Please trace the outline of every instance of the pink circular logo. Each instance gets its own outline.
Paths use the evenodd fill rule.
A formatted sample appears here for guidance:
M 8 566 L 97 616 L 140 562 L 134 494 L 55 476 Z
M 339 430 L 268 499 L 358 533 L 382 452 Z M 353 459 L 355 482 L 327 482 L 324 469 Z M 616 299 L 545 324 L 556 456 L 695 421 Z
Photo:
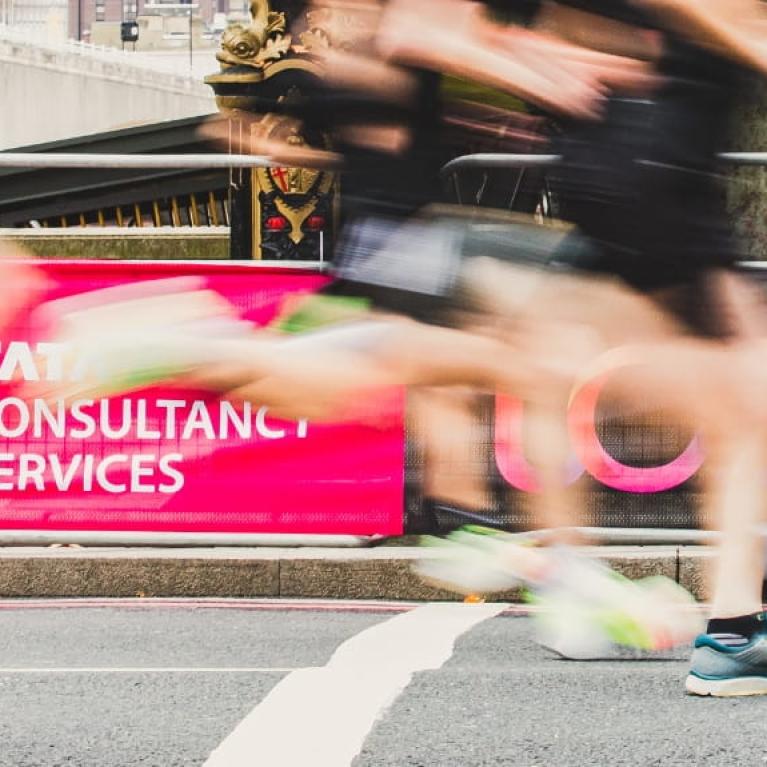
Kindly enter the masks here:
M 585 470 L 595 479 L 610 488 L 633 493 L 652 493 L 664 491 L 680 485 L 692 477 L 703 463 L 703 452 L 697 434 L 677 458 L 666 464 L 654 467 L 634 467 L 621 463 L 606 451 L 599 438 L 596 427 L 597 404 L 601 393 L 610 375 L 620 368 L 631 366 L 631 362 L 621 362 L 617 356 L 606 355 L 598 372 L 576 388 L 571 396 L 567 414 L 567 424 L 573 451 L 567 463 L 565 481 L 568 485 L 577 480 Z M 500 395 L 496 399 L 495 438 L 496 463 L 501 474 L 513 487 L 526 492 L 537 492 L 541 488 L 533 468 L 524 456 L 523 445 L 523 404 L 519 400 Z

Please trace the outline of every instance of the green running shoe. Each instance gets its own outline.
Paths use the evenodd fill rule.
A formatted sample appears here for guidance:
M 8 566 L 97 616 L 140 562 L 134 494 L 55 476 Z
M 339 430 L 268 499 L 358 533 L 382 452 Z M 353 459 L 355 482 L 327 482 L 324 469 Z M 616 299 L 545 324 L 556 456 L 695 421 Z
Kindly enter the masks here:
M 429 583 L 466 595 L 484 595 L 519 587 L 526 589 L 528 600 L 533 606 L 540 642 L 564 657 L 579 659 L 601 657 L 614 645 L 642 650 L 663 650 L 690 642 L 701 629 L 702 620 L 689 593 L 669 578 L 655 577 L 633 581 L 612 570 L 605 564 L 567 547 L 538 547 L 530 536 L 515 535 L 487 528 L 468 526 L 455 531 L 445 538 L 425 538 L 430 551 L 416 566 L 417 572 Z

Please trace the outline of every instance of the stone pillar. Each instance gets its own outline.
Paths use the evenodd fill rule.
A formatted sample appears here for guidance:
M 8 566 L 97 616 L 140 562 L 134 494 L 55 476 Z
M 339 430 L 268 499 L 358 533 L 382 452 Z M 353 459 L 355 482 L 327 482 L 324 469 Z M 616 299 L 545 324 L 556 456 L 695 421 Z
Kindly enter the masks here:
M 218 57 L 221 72 L 206 77 L 205 82 L 214 89 L 220 111 L 230 120 L 231 134 L 247 142 L 256 133 L 294 143 L 329 149 L 329 139 L 277 113 L 277 103 L 297 96 L 317 86 L 321 73 L 316 54 L 317 47 L 329 44 L 329 36 L 316 25 L 325 19 L 310 13 L 300 19 L 289 19 L 285 11 L 271 11 L 269 0 L 251 0 L 251 24 L 234 24 L 224 33 Z M 331 258 L 337 215 L 338 181 L 334 173 L 307 169 L 275 167 L 250 171 L 247 180 L 234 190 L 232 206 L 232 257 L 315 261 Z

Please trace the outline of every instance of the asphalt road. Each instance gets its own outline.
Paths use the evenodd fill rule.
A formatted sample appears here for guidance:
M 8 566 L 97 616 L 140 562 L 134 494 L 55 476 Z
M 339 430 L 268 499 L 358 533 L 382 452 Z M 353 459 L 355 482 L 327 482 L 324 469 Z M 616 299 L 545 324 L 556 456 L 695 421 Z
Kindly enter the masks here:
M 757 765 L 767 763 L 764 737 L 767 699 L 697 699 L 683 695 L 686 651 L 660 658 L 628 658 L 576 663 L 555 658 L 532 641 L 530 618 L 497 614 L 496 607 L 463 605 L 417 606 L 410 610 L 357 603 L 333 605 L 250 602 L 226 603 L 113 603 L 103 606 L 48 602 L 0 604 L 0 766 L 17 767 L 71 765 L 75 767 L 150 766 L 265 767 L 458 767 L 622 765 Z

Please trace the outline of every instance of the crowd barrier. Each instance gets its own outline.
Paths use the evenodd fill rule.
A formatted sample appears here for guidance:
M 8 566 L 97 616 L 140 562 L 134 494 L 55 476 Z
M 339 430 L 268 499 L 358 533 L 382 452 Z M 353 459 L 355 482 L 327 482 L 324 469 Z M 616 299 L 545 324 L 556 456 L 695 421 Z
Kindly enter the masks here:
M 623 535 L 630 539 L 632 529 L 663 530 L 667 541 L 686 539 L 702 541 L 706 536 L 699 528 L 712 522 L 699 517 L 700 478 L 706 469 L 704 450 L 698 437 L 668 424 L 660 412 L 653 414 L 608 413 L 599 407 L 599 393 L 609 382 L 609 377 L 586 382 L 573 395 L 568 413 L 561 413 L 571 437 L 571 451 L 565 480 L 587 499 L 585 522 L 595 529 L 621 530 L 620 534 L 610 536 L 616 541 Z M 490 512 L 496 521 L 513 528 L 528 525 L 527 497 L 538 490 L 537 477 L 525 458 L 523 449 L 524 411 L 521 403 L 499 397 L 485 416 L 485 435 L 492 458 L 489 471 L 496 475 L 496 491 Z M 557 164 L 562 158 L 554 154 L 524 154 L 482 153 L 455 158 L 442 168 L 442 176 L 458 203 L 479 203 L 490 173 L 517 171 L 517 187 L 525 171 L 536 170 L 542 198 L 549 193 L 545 183 L 545 169 Z M 767 152 L 726 152 L 717 157 L 726 165 L 767 166 Z M 747 262 L 740 266 L 767 287 L 767 262 Z M 507 204 L 512 208 L 515 198 L 513 193 Z M 681 536 L 671 533 L 676 528 Z
M 234 536 L 249 534 L 251 542 L 264 542 L 264 535 L 291 536 L 282 542 L 316 542 L 318 536 L 387 536 L 402 533 L 404 442 L 401 403 L 396 402 L 388 424 L 281 422 L 264 407 L 237 408 L 202 391 L 154 388 L 104 400 L 80 399 L 73 402 L 22 399 L 17 389 L 19 381 L 54 381 L 76 375 L 77 361 L 69 369 L 62 364 L 63 355 L 31 306 L 2 337 L 0 360 L 0 530 L 56 538 L 56 532 L 100 533 L 116 542 L 139 539 L 137 534 L 205 534 L 210 542 L 231 543 Z M 263 326 L 275 316 L 287 296 L 315 290 L 328 279 L 317 272 L 292 268 L 259 268 L 222 263 L 38 262 L 49 283 L 42 300 L 148 280 L 194 276 L 201 286 L 218 293 L 241 318 Z
M 423 528 L 419 435 L 407 429 L 405 394 L 386 425 L 290 423 L 277 422 L 262 406 L 241 411 L 202 392 L 152 389 L 100 402 L 55 403 L 23 400 L 13 392 L 18 376 L 43 378 L 58 374 L 51 360 L 56 351 L 26 314 L 0 341 L 0 541 L 64 541 L 185 545 L 201 541 L 223 545 L 327 542 L 338 546 Z M 696 512 L 700 476 L 707 468 L 699 439 L 658 419 L 606 411 L 599 406 L 599 392 L 610 380 L 584 382 L 563 417 L 582 426 L 571 429 L 572 454 L 568 464 L 568 481 L 588 497 L 586 521 L 605 539 L 689 542 L 703 539 Z M 167 277 L 194 276 L 229 302 L 240 316 L 262 326 L 274 316 L 288 295 L 315 290 L 328 279 L 317 270 L 285 265 L 216 263 L 41 262 L 49 284 L 47 297 L 58 297 L 100 288 Z M 521 403 L 500 397 L 488 402 L 480 419 L 478 466 L 456 466 L 456 471 L 481 471 L 492 480 L 493 497 L 487 514 L 510 528 L 526 527 L 529 494 L 537 492 L 537 479 L 524 456 L 524 409 Z M 556 163 L 556 156 L 481 156 L 459 158 L 444 169 L 446 175 L 470 168 Z M 265 158 L 210 155 L 169 158 L 180 167 L 264 164 Z M 112 167 L 126 158 L 91 157 L 53 157 L 59 167 Z M 751 154 L 723 159 L 767 164 L 767 155 Z M 0 166 L 33 161 L 30 157 L 0 155 Z M 168 160 L 134 155 L 131 167 Z M 763 264 L 745 265 L 759 277 L 767 274 Z M 51 157 L 39 154 L 36 165 Z
M 285 422 L 273 418 L 266 407 L 237 408 L 201 391 L 154 388 L 100 401 L 85 399 L 67 403 L 23 399 L 15 389 L 20 379 L 51 380 L 71 374 L 60 366 L 61 352 L 34 319 L 34 307 L 3 335 L 0 355 L 0 539 L 110 541 L 116 543 L 187 542 L 196 535 L 212 543 L 317 542 L 320 535 L 337 544 L 361 538 L 398 535 L 420 525 L 420 435 L 407 428 L 404 392 L 384 424 Z M 694 528 L 697 481 L 706 464 L 699 439 L 651 416 L 615 412 L 599 406 L 599 392 L 609 384 L 609 374 L 583 383 L 572 399 L 569 417 L 574 427 L 568 481 L 588 493 L 588 525 L 613 528 Z M 48 297 L 61 297 L 101 288 L 169 277 L 191 276 L 229 302 L 240 317 L 262 326 L 276 315 L 287 296 L 314 291 L 328 279 L 314 270 L 224 263 L 47 262 L 37 262 L 48 278 Z M 526 526 L 526 498 L 538 491 L 536 476 L 524 457 L 524 407 L 516 400 L 497 396 L 483 410 L 474 465 L 456 464 L 452 471 L 480 472 L 491 478 L 495 495 L 490 512 L 498 523 L 514 528 Z

